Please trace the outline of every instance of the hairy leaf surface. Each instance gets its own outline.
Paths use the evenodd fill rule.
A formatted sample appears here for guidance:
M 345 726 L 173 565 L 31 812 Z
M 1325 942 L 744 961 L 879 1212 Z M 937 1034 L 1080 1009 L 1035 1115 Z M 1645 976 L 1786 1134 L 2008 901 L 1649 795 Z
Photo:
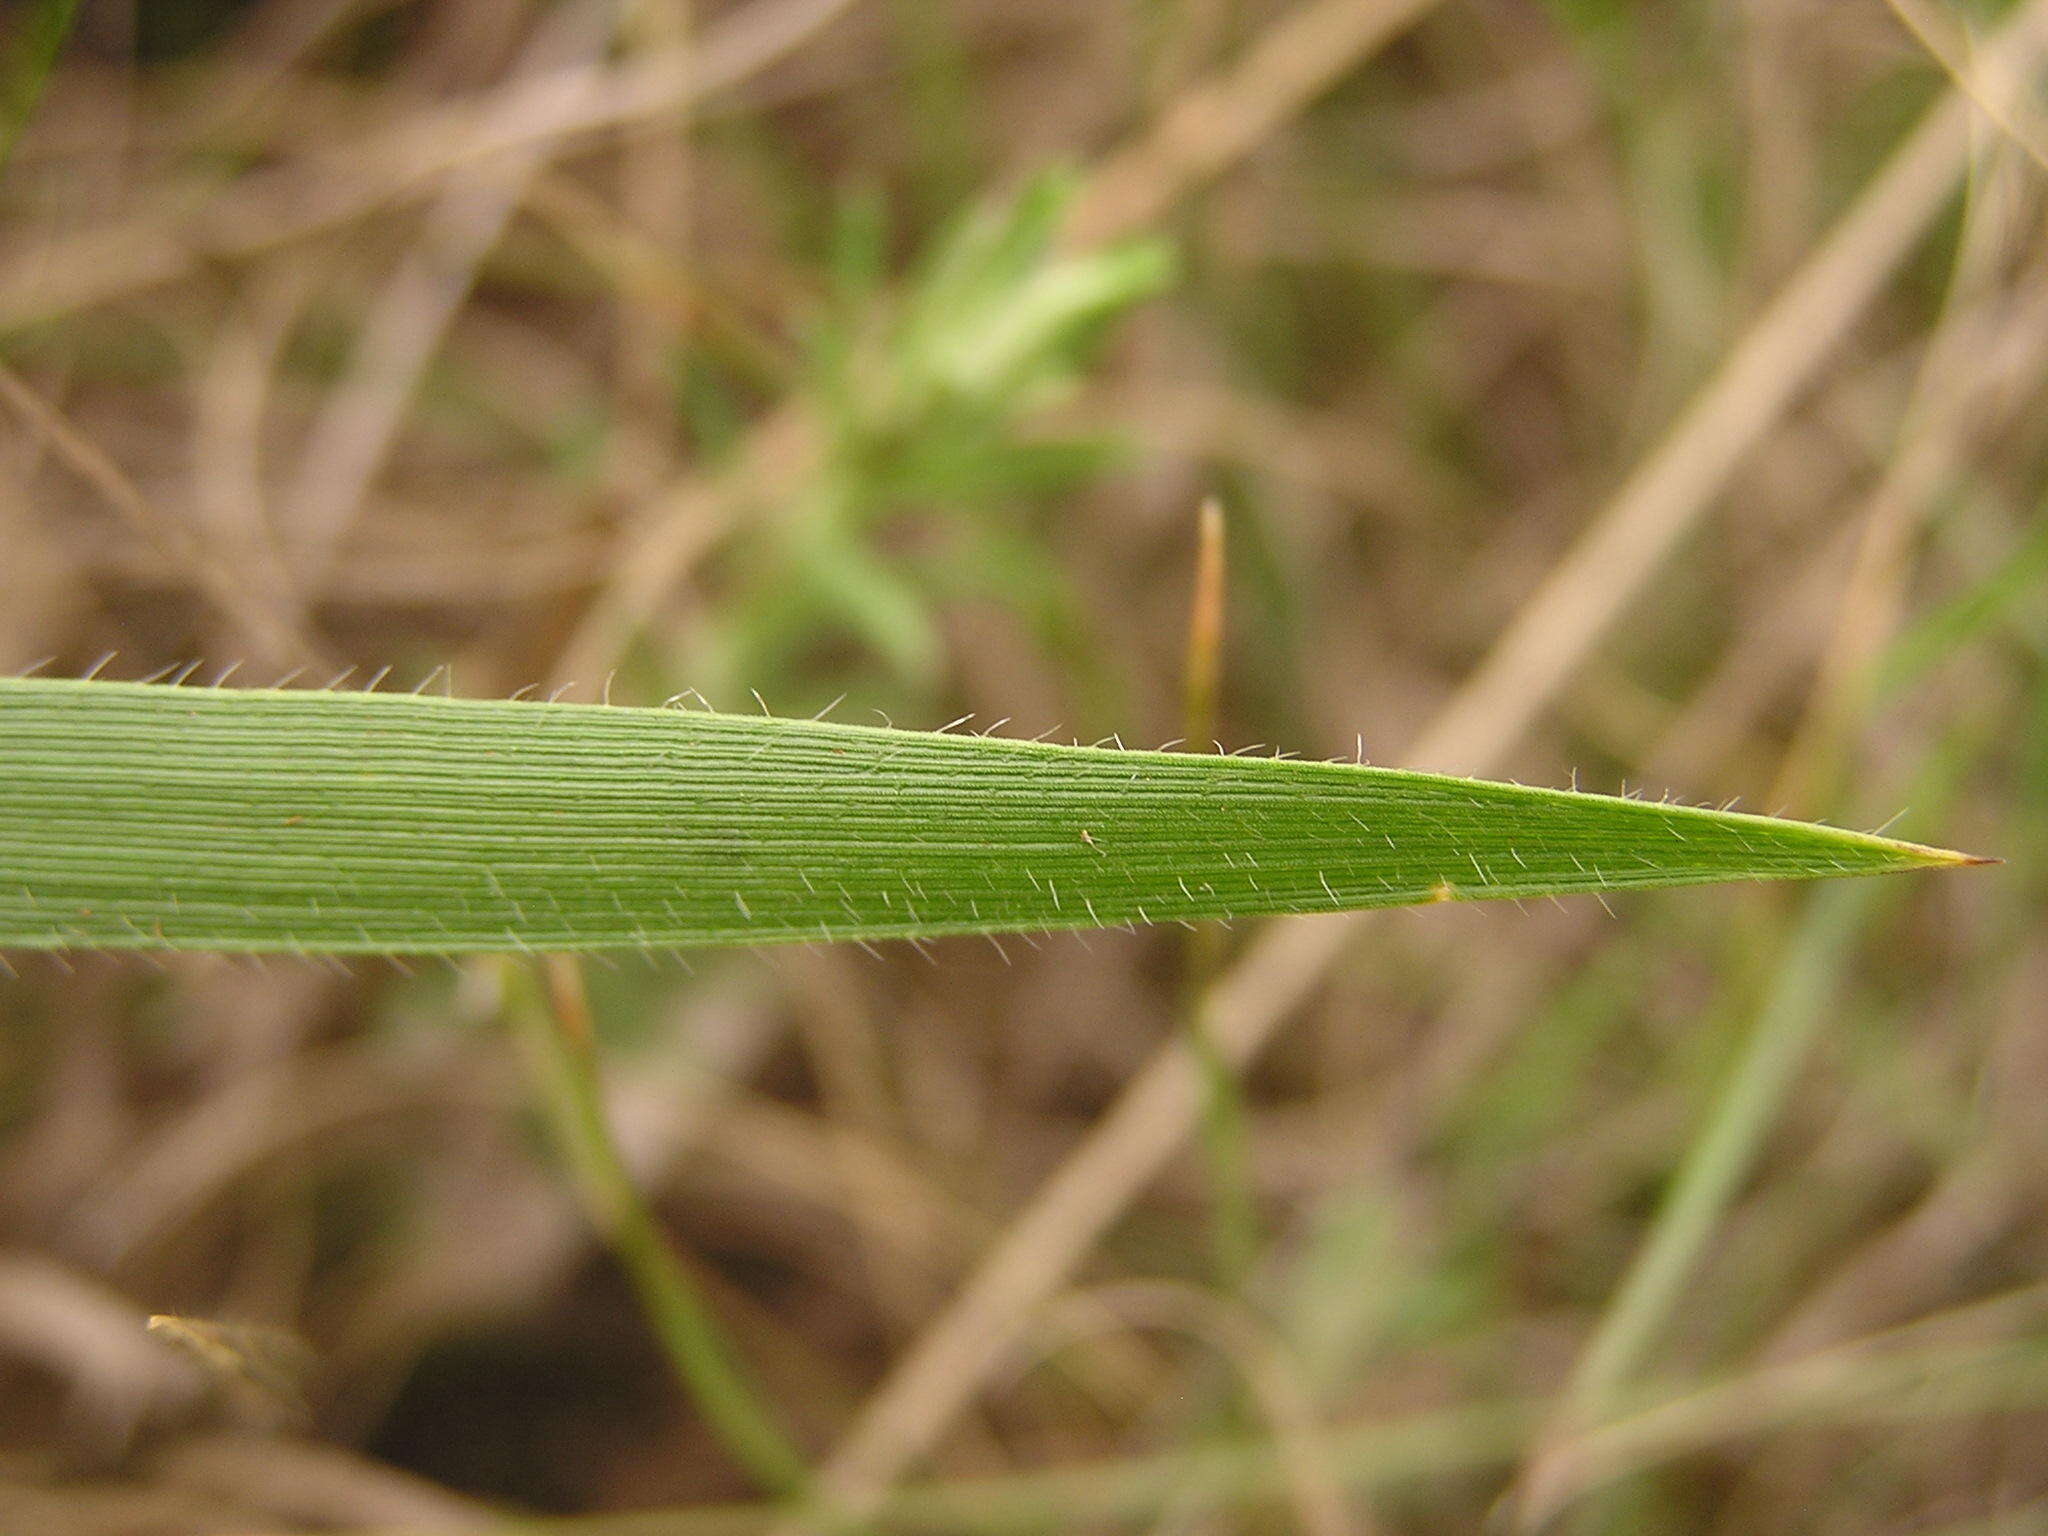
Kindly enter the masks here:
M 386 953 L 606 948 L 910 937 L 1302 913 L 1493 897 L 1530 897 L 1702 882 L 1864 874 L 1967 862 L 1962 856 L 1874 836 L 1767 818 L 1346 764 L 1090 748 L 677 710 L 27 679 L 0 682 L 0 945 Z

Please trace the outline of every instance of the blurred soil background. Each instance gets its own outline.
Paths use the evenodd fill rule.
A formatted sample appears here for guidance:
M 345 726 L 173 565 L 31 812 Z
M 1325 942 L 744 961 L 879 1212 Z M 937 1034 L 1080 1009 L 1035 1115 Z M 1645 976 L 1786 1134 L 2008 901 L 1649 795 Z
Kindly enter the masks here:
M 2042 206 L 2044 4 L 1771 0 L 14 0 L 0 11 L 8 157 L 0 172 L 0 669 L 659 701 L 693 688 L 718 707 L 1153 744 L 1179 737 L 1200 504 L 1225 504 L 1228 584 L 1216 742 L 1713 801 L 1894 830 L 2007 860 L 1968 877 L 1454 908 L 1247 930 L 670 957 L 582 967 L 618 1141 L 729 1341 L 826 1486 L 895 1531 L 1731 1533 L 2048 1532 L 2048 254 Z M 48 1536 L 485 1528 L 502 1515 L 602 1517 L 562 1530 L 684 1536 L 771 1529 L 777 1511 L 706 1428 L 562 1172 L 486 966 L 17 957 L 0 986 L 0 1531 Z M 1249 1057 L 1240 1091 L 1187 1065 L 1188 999 L 1212 981 L 1214 1057 Z

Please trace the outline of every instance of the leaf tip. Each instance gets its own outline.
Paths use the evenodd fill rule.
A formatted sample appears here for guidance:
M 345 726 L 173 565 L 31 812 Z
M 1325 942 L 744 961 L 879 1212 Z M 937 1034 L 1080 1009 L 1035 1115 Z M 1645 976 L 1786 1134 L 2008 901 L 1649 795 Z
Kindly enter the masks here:
M 2002 858 L 1977 855 L 1954 850 L 1913 843 L 1902 842 L 1897 845 L 1902 851 L 1924 866 L 1937 867 L 1970 867 L 1999 865 L 2005 862 Z

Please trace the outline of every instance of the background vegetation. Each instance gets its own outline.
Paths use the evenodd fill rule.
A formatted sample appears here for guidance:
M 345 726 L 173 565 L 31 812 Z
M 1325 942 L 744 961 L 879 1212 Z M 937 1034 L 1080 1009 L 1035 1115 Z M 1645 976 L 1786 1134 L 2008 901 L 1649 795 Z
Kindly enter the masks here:
M 1981 876 L 1293 921 L 1191 941 L 1178 929 L 1021 944 L 723 954 L 606 969 L 21 959 L 0 1000 L 0 1529 L 135 1533 L 467 1528 L 509 1511 L 590 1515 L 581 1532 L 792 1530 L 766 1496 L 811 1481 L 886 1529 L 1399 1532 L 2031 1531 L 2048 1529 L 2048 933 L 2040 922 L 2048 860 L 2048 306 L 2034 58 L 2048 6 L 1442 0 L 736 0 L 26 0 L 0 17 L 0 668 L 366 683 L 656 702 L 692 687 L 722 706 L 935 726 L 969 713 L 1014 735 L 1198 739 L 1784 809 L 2004 856 Z M 1190 733 L 1186 651 L 1200 502 L 1228 505 L 1226 638 L 1213 729 Z M 734 1372 L 721 1434 L 669 1372 L 694 1347 Z M 564 1167 L 542 1127 L 609 1119 L 619 1156 Z

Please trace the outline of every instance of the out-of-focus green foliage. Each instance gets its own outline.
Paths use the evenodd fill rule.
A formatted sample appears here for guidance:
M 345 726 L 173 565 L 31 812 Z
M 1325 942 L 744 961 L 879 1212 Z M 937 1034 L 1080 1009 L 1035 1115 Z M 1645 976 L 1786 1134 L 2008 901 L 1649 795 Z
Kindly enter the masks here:
M 1107 323 L 1167 286 L 1174 267 L 1164 243 L 1146 238 L 1086 254 L 1063 254 L 1054 243 L 1073 190 L 1070 176 L 1054 173 L 960 218 L 897 288 L 884 287 L 886 225 L 875 199 L 849 197 L 833 233 L 828 301 L 813 325 L 797 390 L 816 402 L 827 442 L 815 477 L 787 504 L 762 509 L 759 535 L 734 557 L 748 574 L 734 596 L 739 622 L 723 654 L 709 657 L 709 692 L 784 672 L 798 653 L 842 633 L 885 662 L 901 686 L 925 693 L 940 679 L 943 652 L 931 601 L 938 590 L 957 598 L 978 584 L 1035 619 L 1072 607 L 1044 554 L 1018 535 L 1018 518 L 1102 470 L 1116 449 L 1110 435 L 1084 440 L 1046 438 L 1036 420 L 1069 390 Z M 913 513 L 927 526 L 908 550 L 888 548 L 891 520 Z

